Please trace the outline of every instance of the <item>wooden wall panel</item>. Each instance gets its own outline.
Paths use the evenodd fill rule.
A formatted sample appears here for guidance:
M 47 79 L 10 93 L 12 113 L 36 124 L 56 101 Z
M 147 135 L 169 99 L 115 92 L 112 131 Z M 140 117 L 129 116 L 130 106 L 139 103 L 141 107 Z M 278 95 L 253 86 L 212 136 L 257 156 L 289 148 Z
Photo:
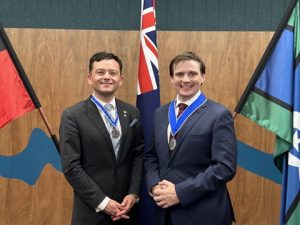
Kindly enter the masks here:
M 49 120 L 57 135 L 62 110 L 80 100 L 87 98 L 90 93 L 90 89 L 86 82 L 86 77 L 88 70 L 88 60 L 93 53 L 102 50 L 111 51 L 120 56 L 124 63 L 124 71 L 125 79 L 123 85 L 116 96 L 135 105 L 136 98 L 136 79 L 138 67 L 139 41 L 139 32 L 133 31 L 103 31 L 16 29 L 8 29 L 7 33 L 40 101 Z M 208 97 L 223 104 L 233 111 L 241 94 L 249 80 L 273 34 L 269 32 L 174 32 L 158 32 L 159 68 L 160 74 L 161 102 L 166 103 L 175 97 L 175 93 L 169 81 L 168 65 L 173 56 L 183 51 L 193 51 L 199 54 L 207 65 L 206 81 L 202 89 Z M 0 225 L 53 225 L 68 224 L 70 220 L 72 201 L 72 190 L 61 173 L 49 165 L 44 168 L 39 179 L 35 185 L 31 186 L 22 181 L 0 178 Z M 229 185 L 238 225 L 255 225 L 259 224 L 270 225 L 277 224 L 279 220 L 280 186 L 270 181 L 239 168 L 236 177 Z M 0 130 L 0 155 L 14 155 L 23 150 L 26 146 L 32 130 L 37 127 L 47 131 L 37 111 L 33 111 L 14 121 Z M 240 140 L 258 149 L 271 153 L 273 149 L 274 137 L 245 118 L 238 115 L 235 122 L 237 135 Z

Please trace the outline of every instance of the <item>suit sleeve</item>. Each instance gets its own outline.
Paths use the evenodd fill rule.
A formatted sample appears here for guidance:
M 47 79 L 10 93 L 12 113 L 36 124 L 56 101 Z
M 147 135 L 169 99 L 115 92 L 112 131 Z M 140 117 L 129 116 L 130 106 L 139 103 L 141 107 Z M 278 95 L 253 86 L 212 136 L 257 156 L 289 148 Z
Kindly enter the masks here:
M 138 196 L 140 190 L 142 178 L 143 163 L 143 159 L 144 139 L 143 132 L 141 124 L 140 119 L 139 111 L 136 109 L 135 114 L 137 114 L 132 117 L 135 119 L 137 119 L 137 123 L 133 126 L 134 128 L 134 135 L 133 139 L 134 139 L 132 146 L 133 150 L 133 156 L 131 174 L 131 180 L 129 189 L 128 194 L 134 194 Z
M 180 200 L 181 205 L 185 207 L 195 202 L 200 200 L 223 186 L 234 177 L 235 173 L 236 173 L 237 159 L 236 160 L 237 154 L 236 139 L 234 129 L 233 120 L 231 114 L 228 110 L 223 110 L 216 119 L 213 128 L 212 132 L 211 155 L 211 163 L 204 172 L 200 173 L 195 177 L 191 177 L 180 183 L 176 184 L 176 192 Z
M 82 167 L 81 162 L 81 150 L 80 135 L 77 124 L 74 118 L 69 110 L 65 110 L 62 115 L 61 123 L 60 128 L 60 140 L 61 158 L 62 162 L 63 172 L 67 180 L 73 188 L 76 193 L 81 196 L 81 197 L 91 208 L 95 209 L 106 196 L 100 188 L 85 172 Z

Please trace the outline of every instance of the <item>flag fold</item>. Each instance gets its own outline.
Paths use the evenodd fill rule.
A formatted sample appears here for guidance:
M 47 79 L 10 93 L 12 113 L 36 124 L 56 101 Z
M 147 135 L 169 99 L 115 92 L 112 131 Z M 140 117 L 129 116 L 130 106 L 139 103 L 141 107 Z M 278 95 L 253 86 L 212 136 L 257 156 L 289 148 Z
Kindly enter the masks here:
M 252 120 L 261 126 L 267 129 L 276 135 L 276 141 L 274 155 L 274 161 L 279 170 L 282 172 L 282 187 L 281 210 L 280 224 L 293 225 L 299 224 L 300 218 L 300 154 L 299 150 L 300 136 L 300 68 L 299 64 L 300 40 L 300 33 L 299 0 L 293 0 L 287 10 L 266 51 L 263 56 L 250 81 L 235 110 L 235 112 L 239 113 Z

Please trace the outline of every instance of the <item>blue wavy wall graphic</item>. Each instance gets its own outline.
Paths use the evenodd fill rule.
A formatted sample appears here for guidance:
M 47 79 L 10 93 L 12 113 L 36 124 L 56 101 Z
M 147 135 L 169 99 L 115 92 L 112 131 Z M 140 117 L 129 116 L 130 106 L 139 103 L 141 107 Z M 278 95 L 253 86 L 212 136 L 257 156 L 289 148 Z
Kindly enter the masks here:
M 273 181 L 279 184 L 281 184 L 281 175 L 277 168 L 275 166 L 273 162 L 273 155 L 258 150 L 240 141 L 238 141 L 238 165 L 244 169 L 249 171 L 257 175 Z
M 40 129 L 36 128 L 32 133 L 28 144 L 24 150 L 17 155 L 9 156 L 0 156 L 0 176 L 10 179 L 18 179 L 23 181 L 30 185 L 34 185 L 38 179 L 43 168 L 48 164 L 50 164 L 60 172 L 62 171 L 60 157 L 51 139 Z M 262 152 L 238 140 L 238 165 L 242 168 L 257 175 L 273 181 L 281 185 L 281 175 L 274 165 L 273 162 L 273 155 Z
M 11 179 L 18 179 L 23 181 L 30 185 L 34 185 L 38 179 L 43 168 L 48 164 L 50 164 L 59 171 L 62 170 L 61 166 L 60 157 L 53 142 L 41 129 L 35 128 L 32 132 L 30 137 L 29 142 L 25 149 L 17 155 L 9 156 L 0 156 L 0 176 Z

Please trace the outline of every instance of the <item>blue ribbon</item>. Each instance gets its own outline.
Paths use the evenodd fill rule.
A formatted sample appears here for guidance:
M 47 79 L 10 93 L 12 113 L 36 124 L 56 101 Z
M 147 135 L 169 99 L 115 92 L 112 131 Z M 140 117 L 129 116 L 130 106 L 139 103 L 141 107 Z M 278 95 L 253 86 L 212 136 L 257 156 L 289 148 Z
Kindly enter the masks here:
M 207 101 L 206 97 L 201 93 L 199 97 L 190 105 L 185 109 L 181 115 L 180 115 L 177 119 L 175 110 L 176 104 L 175 100 L 169 104 L 169 111 L 168 113 L 170 126 L 172 135 L 175 136 L 176 134 L 181 128 L 190 115 L 202 105 Z
M 116 109 L 115 111 L 116 113 L 116 117 L 114 121 L 110 114 L 102 104 L 93 96 L 92 95 L 91 100 L 92 102 L 96 104 L 96 105 L 104 114 L 108 120 L 112 125 L 112 126 L 116 128 L 117 126 L 118 121 L 119 117 L 117 111 Z

